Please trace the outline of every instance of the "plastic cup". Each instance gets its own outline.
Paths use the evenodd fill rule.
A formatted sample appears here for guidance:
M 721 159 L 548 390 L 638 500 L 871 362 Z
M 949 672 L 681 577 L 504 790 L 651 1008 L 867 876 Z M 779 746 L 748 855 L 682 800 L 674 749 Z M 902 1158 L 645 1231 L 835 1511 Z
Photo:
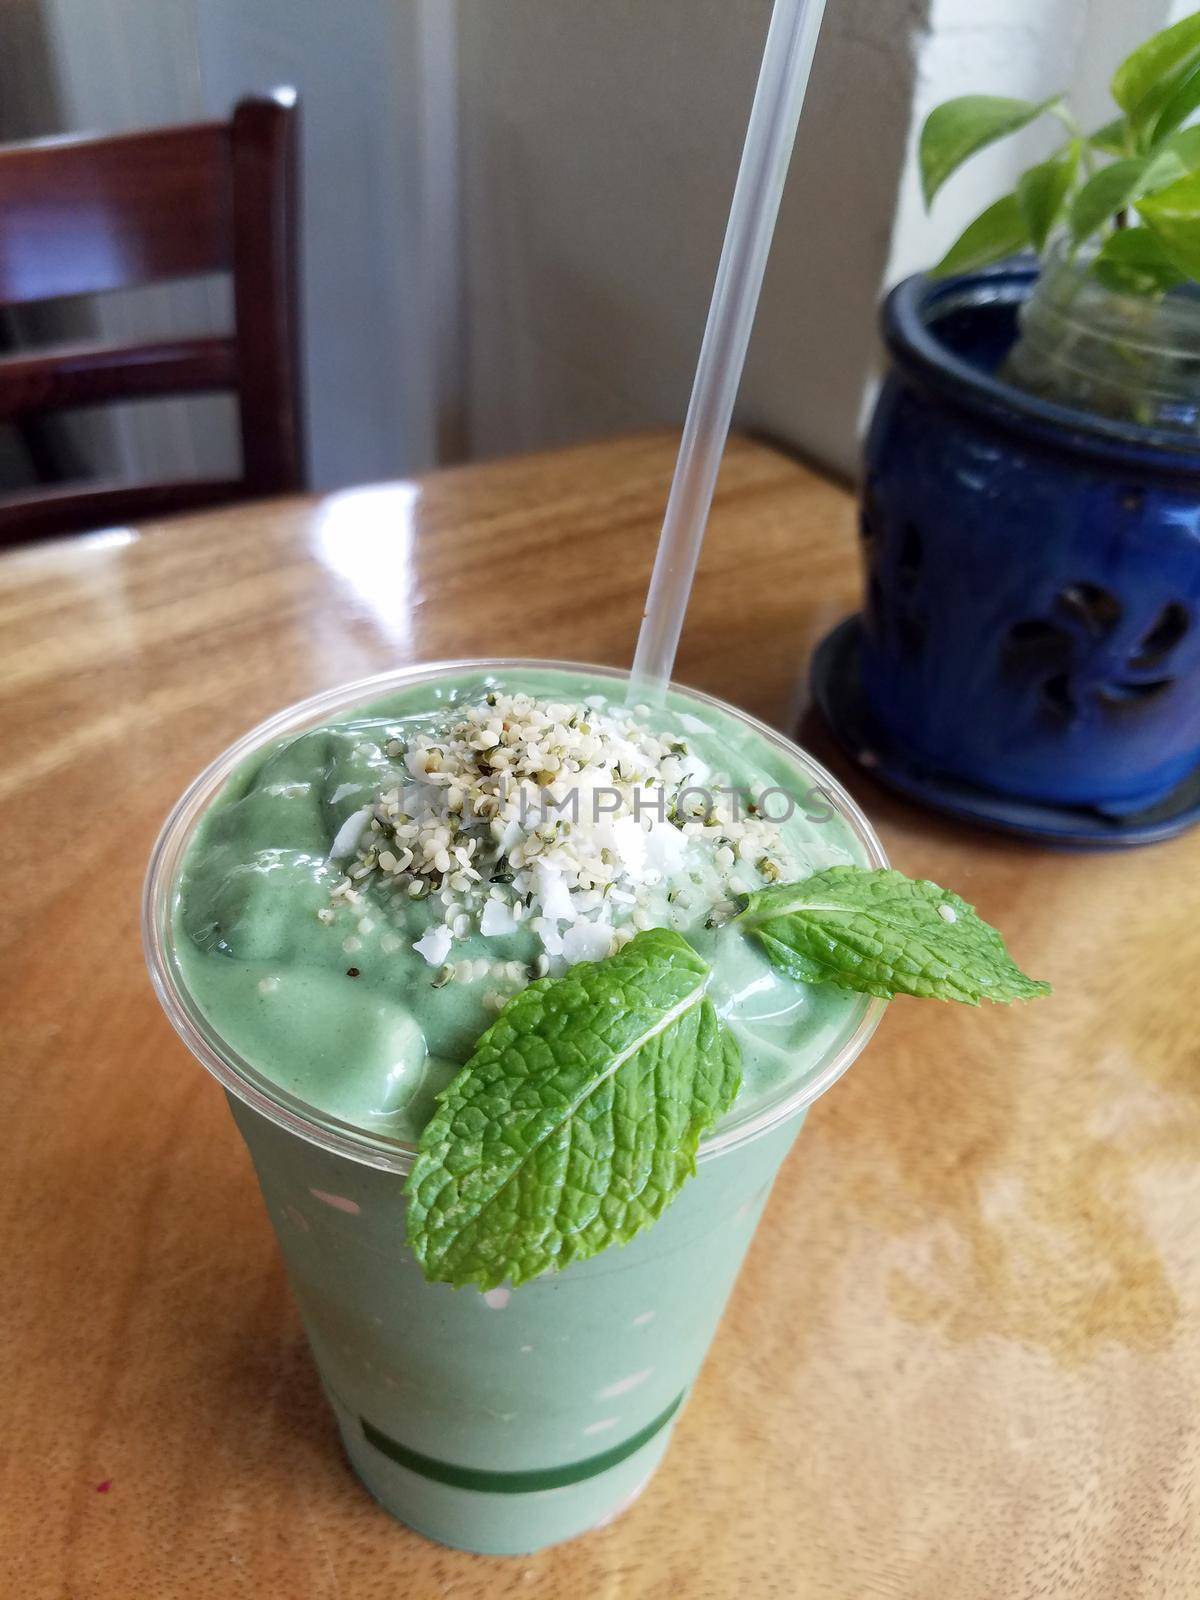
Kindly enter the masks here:
M 411 684 L 454 673 L 572 666 L 557 662 L 467 661 L 404 669 L 314 696 L 269 719 L 225 752 L 187 790 L 167 820 L 152 855 L 144 899 L 143 930 L 150 975 L 168 1018 L 197 1058 L 221 1082 L 253 1160 L 320 1374 L 352 1466 L 378 1502 L 410 1527 L 447 1545 L 487 1554 L 525 1554 L 604 1524 L 632 1502 L 657 1467 L 711 1341 L 778 1169 L 813 1102 L 853 1061 L 880 1021 L 884 1002 L 857 996 L 826 1047 L 748 1116 L 731 1118 L 701 1146 L 698 1169 L 660 1221 L 629 1244 L 512 1290 L 480 1292 L 427 1283 L 405 1244 L 404 1187 L 413 1147 L 346 1123 L 280 1090 L 220 1038 L 187 993 L 176 960 L 171 913 L 181 864 L 197 823 L 235 768 L 255 749 Z M 881 846 L 856 804 L 826 771 L 781 735 L 735 709 L 691 690 L 673 690 L 747 723 L 795 767 L 797 786 L 819 788 L 855 841 L 864 865 L 887 865 Z M 580 670 L 621 680 L 628 675 L 589 667 Z

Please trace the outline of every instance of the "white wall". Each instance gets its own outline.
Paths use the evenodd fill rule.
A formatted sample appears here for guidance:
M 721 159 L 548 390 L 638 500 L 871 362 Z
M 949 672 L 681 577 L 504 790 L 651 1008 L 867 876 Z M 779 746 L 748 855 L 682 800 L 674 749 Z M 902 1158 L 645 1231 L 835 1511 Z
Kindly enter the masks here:
M 463 188 L 467 343 L 466 416 L 471 452 L 493 454 L 683 418 L 770 10 L 769 0 L 655 0 L 600 0 L 568 6 L 557 0 L 463 0 L 460 6 Z M 910 43 L 924 0 L 835 0 L 828 10 L 737 414 L 741 424 L 777 434 L 843 469 L 851 468 L 861 387 L 874 352 L 873 309 L 887 257 L 894 197 L 907 129 L 913 78 Z
M 484 455 L 683 418 L 769 11 L 769 0 L 594 0 L 584 7 L 555 0 L 460 0 L 468 357 L 466 391 L 469 444 Z M 914 156 L 919 122 L 943 98 L 974 91 L 1038 97 L 1066 88 L 1089 125 L 1112 115 L 1106 87 L 1116 62 L 1146 34 L 1194 8 L 1194 0 L 830 0 L 738 407 L 737 420 L 845 473 L 855 471 L 860 423 L 873 395 L 879 360 L 874 311 L 884 287 L 936 260 L 963 225 L 1057 139 L 1053 126 L 1035 128 L 982 154 L 948 184 L 929 218 L 919 195 Z
M 314 484 L 325 487 L 397 475 L 431 463 L 435 453 L 434 367 L 426 305 L 422 108 L 437 86 L 421 74 L 423 13 L 414 5 L 375 0 L 332 5 L 328 0 L 202 0 L 195 13 L 202 99 L 208 114 L 224 115 L 237 98 L 257 88 L 288 82 L 300 94 L 304 185 L 303 294 L 310 463 Z

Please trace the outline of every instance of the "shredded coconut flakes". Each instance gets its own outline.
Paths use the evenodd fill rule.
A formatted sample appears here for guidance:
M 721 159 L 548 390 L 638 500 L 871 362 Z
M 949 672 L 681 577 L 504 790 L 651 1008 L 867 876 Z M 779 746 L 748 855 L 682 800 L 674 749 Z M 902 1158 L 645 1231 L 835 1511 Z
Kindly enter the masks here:
M 682 738 L 649 730 L 627 708 L 607 706 L 597 695 L 576 706 L 496 691 L 477 704 L 449 709 L 443 726 L 385 746 L 395 769 L 369 806 L 357 812 L 339 829 L 331 856 L 346 856 L 345 875 L 331 891 L 331 906 L 356 902 L 367 885 L 403 900 L 435 897 L 443 913 L 412 946 L 432 966 L 462 982 L 467 961 L 446 967 L 452 944 L 477 931 L 485 938 L 501 938 L 529 925 L 544 949 L 531 972 L 520 963 L 500 964 L 496 976 L 512 983 L 615 952 L 639 930 L 706 905 L 718 920 L 753 872 L 767 882 L 796 875 L 777 826 L 720 791 L 724 781 L 695 758 Z M 707 733 L 704 723 L 684 714 L 680 725 Z

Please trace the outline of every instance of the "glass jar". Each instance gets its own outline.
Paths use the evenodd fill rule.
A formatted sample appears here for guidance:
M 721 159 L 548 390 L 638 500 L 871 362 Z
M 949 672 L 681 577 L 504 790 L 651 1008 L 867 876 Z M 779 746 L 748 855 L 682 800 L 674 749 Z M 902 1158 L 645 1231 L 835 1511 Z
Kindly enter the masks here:
M 1157 297 L 1115 292 L 1104 285 L 1090 271 L 1095 249 L 1072 250 L 1065 238 L 1050 246 L 1032 292 L 1019 313 L 1020 335 L 1001 369 L 1000 376 L 1031 394 L 1087 412 L 1148 427 L 1194 435 L 1200 432 L 1200 286 L 1190 282 Z

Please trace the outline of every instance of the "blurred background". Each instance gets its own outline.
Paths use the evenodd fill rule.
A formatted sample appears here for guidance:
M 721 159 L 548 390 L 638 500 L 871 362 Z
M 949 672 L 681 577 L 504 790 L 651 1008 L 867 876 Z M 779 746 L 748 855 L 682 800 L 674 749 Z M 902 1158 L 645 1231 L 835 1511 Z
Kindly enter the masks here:
M 239 95 L 288 83 L 299 89 L 303 121 L 303 328 L 311 483 L 321 489 L 403 475 L 442 462 L 485 457 L 682 420 L 771 4 L 760 0 L 348 0 L 0 0 L 0 140 L 131 129 L 227 115 Z M 1086 123 L 1105 120 L 1110 67 L 1141 38 L 1190 9 L 1170 0 L 830 0 L 741 395 L 737 422 L 851 477 L 878 361 L 873 309 L 884 287 L 937 257 L 989 192 L 999 193 L 1055 133 L 1040 127 L 987 151 L 948 187 L 933 221 L 925 217 L 912 167 L 915 133 L 925 112 L 942 98 L 975 90 L 1034 98 L 1065 88 Z M 236 457 L 233 401 L 205 399 L 113 407 L 56 422 L 45 446 L 65 474 L 222 474 Z M 76 335 L 128 340 L 215 329 L 229 320 L 221 285 L 191 281 L 8 314 L 0 329 L 4 348 Z M 26 440 L 10 433 L 0 441 L 0 484 L 13 489 L 37 474 Z

